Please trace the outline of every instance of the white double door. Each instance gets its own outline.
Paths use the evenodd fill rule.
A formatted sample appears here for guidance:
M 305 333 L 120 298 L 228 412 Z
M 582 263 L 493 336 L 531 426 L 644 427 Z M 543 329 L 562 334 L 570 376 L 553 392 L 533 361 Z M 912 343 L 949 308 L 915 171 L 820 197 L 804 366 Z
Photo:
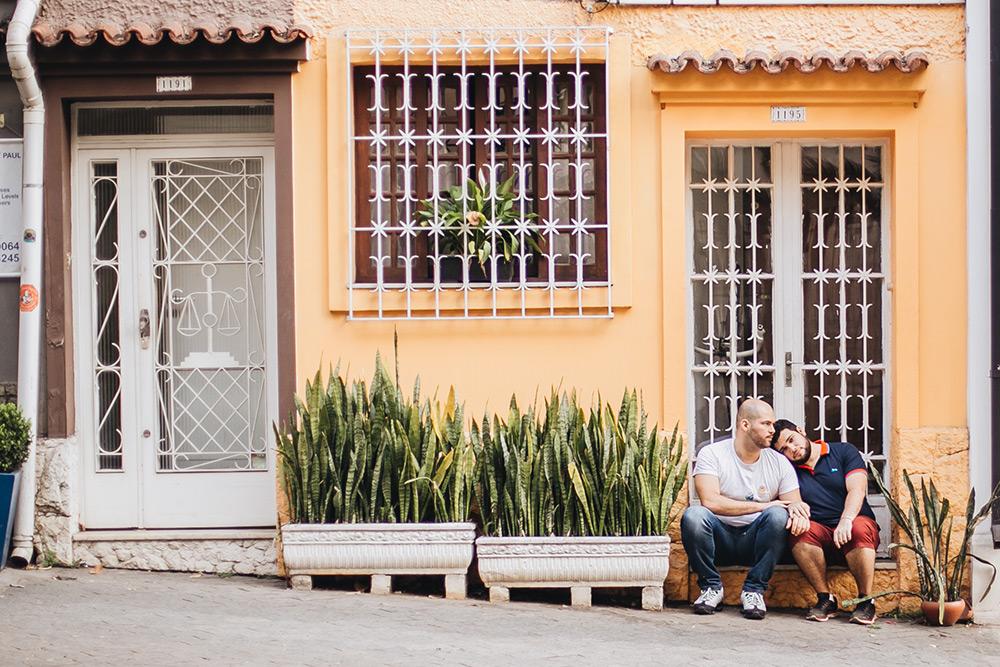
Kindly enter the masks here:
M 276 415 L 273 265 L 274 230 L 273 153 L 271 147 L 190 148 L 133 146 L 107 149 L 78 149 L 74 159 L 74 250 L 79 430 L 84 472 L 81 517 L 85 528 L 187 528 L 263 526 L 275 524 L 275 466 L 270 426 Z
M 701 142 L 688 144 L 689 331 L 690 406 L 689 431 L 696 448 L 730 434 L 737 406 L 746 397 L 759 397 L 772 403 L 778 416 L 796 421 L 815 437 L 851 443 L 878 465 L 884 465 L 888 452 L 888 252 L 887 215 L 888 187 L 887 144 L 879 141 L 803 141 Z

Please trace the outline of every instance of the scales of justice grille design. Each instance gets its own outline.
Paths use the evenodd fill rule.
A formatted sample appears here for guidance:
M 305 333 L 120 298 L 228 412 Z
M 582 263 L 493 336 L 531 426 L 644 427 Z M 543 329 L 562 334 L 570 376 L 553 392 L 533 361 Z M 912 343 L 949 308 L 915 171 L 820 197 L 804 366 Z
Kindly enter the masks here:
M 608 106 L 604 67 L 609 51 L 609 31 L 605 28 L 527 29 L 456 29 L 348 31 L 347 50 L 375 61 L 371 67 L 354 68 L 351 107 L 357 196 L 351 231 L 353 277 L 350 281 L 350 318 L 396 318 L 611 317 L 609 230 L 607 198 Z M 464 203 L 456 241 L 436 212 L 428 221 L 417 214 L 421 210 L 441 211 L 450 188 L 459 188 L 461 202 L 469 196 L 468 180 L 477 181 L 495 204 L 498 187 L 513 176 L 512 216 L 487 218 L 480 232 Z M 374 313 L 355 308 L 355 291 L 375 294 L 379 305 Z M 477 233 L 489 240 L 488 258 L 483 262 L 469 247 Z M 520 295 L 513 313 L 504 311 L 497 298 L 502 289 Z M 477 290 L 493 294 L 491 308 L 470 305 L 469 295 Z M 416 292 L 432 292 L 434 308 L 415 308 L 411 297 Z M 597 307 L 583 296 L 587 289 L 603 287 L 608 299 Z M 516 249 L 507 258 L 501 250 L 505 237 Z M 532 290 L 549 298 L 528 300 Z
M 264 260 L 261 159 L 155 160 L 152 192 L 156 223 L 153 275 L 156 293 L 155 368 L 160 436 L 158 442 L 158 471 L 241 470 L 266 468 L 266 424 L 264 312 Z
M 883 146 L 862 144 L 806 145 L 786 143 L 779 146 L 708 145 L 690 147 L 690 189 L 692 218 L 693 387 L 695 441 L 696 447 L 730 436 L 738 403 L 748 397 L 761 398 L 779 407 L 778 416 L 801 421 L 809 434 L 830 441 L 851 442 L 879 466 L 884 465 L 885 398 L 884 315 L 886 292 L 883 252 Z M 776 270 L 774 256 L 787 258 Z

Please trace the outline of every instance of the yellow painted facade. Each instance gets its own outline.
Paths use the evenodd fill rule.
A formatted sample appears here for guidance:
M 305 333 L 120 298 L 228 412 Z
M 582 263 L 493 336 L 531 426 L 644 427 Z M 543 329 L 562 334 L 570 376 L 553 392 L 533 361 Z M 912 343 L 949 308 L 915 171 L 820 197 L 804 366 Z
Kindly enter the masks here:
M 688 428 L 687 313 L 685 143 L 697 139 L 885 139 L 889 147 L 890 386 L 887 403 L 892 439 L 889 456 L 894 486 L 902 469 L 933 474 L 955 502 L 968 488 L 966 412 L 966 310 L 964 14 L 961 4 L 938 7 L 612 7 L 591 17 L 577 3 L 546 0 L 384 0 L 380 2 L 303 0 L 296 5 L 296 19 L 317 28 L 312 58 L 293 78 L 294 111 L 296 360 L 300 386 L 322 363 L 339 363 L 354 376 L 370 377 L 376 350 L 391 356 L 394 330 L 398 332 L 403 386 L 419 374 L 424 388 L 455 386 L 471 415 L 505 407 L 513 392 L 524 405 L 558 385 L 616 401 L 626 386 L 641 389 L 651 418 L 666 428 Z M 607 71 L 610 100 L 613 319 L 348 322 L 349 222 L 353 175 L 349 166 L 348 63 L 343 31 L 348 28 L 483 26 L 569 26 L 606 25 L 615 28 Z M 880 54 L 884 50 L 925 53 L 931 65 L 915 74 L 865 71 L 767 74 L 760 71 L 668 74 L 647 69 L 646 58 L 659 52 L 674 56 L 690 48 L 707 56 L 721 48 L 741 55 L 749 50 Z M 769 599 L 772 604 L 801 606 L 813 601 L 811 590 L 796 572 L 778 572 Z M 667 597 L 687 600 L 697 593 L 676 533 Z M 806 106 L 807 121 L 793 125 L 773 125 L 769 110 L 773 104 Z M 913 569 L 904 561 L 899 570 L 879 571 L 879 584 L 896 587 L 895 578 L 911 579 Z M 838 577 L 844 597 L 853 586 L 848 577 Z

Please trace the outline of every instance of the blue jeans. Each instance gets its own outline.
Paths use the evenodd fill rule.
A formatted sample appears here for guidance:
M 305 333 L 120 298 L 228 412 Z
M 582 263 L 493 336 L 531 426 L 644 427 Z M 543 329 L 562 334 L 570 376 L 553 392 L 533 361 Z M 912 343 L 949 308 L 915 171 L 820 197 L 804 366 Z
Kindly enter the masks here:
M 698 584 L 701 589 L 722 587 L 722 581 L 716 566 L 741 565 L 751 567 L 744 581 L 743 590 L 763 593 L 767 588 L 775 567 L 786 545 L 788 533 L 786 529 L 788 514 L 786 509 L 773 506 L 766 509 L 750 525 L 735 527 L 724 523 L 712 512 L 701 506 L 690 506 L 684 512 L 681 521 L 681 532 L 682 542 L 692 568 L 698 574 Z

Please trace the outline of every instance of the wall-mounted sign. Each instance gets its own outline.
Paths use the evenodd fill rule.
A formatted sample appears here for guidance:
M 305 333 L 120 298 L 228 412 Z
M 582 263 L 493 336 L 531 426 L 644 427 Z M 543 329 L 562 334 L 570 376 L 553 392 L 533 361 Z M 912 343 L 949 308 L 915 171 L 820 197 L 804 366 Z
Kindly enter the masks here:
M 19 277 L 21 248 L 23 243 L 21 209 L 22 179 L 22 140 L 18 139 L 0 140 L 0 277 Z
M 806 108 L 802 106 L 771 106 L 771 122 L 778 123 L 783 123 L 806 122 Z
M 192 90 L 193 85 L 191 76 L 160 76 L 156 78 L 156 92 L 160 93 L 165 92 L 186 92 Z

